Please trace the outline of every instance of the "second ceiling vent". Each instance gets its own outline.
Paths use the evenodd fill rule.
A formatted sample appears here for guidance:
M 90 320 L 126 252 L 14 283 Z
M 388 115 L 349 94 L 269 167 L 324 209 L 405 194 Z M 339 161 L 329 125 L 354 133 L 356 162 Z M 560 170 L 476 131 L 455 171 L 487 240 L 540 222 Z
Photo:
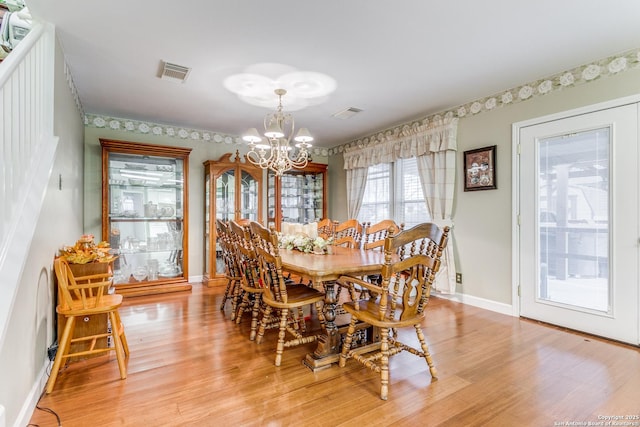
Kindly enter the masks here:
M 163 79 L 181 82 L 184 83 L 186 80 L 192 68 L 190 68 L 176 64 L 170 63 L 165 61 L 161 61 L 161 65 L 160 78 Z
M 332 113 L 332 117 L 340 119 L 348 119 L 359 113 L 363 111 L 362 109 L 354 107 L 350 107 L 346 109 L 333 114 Z

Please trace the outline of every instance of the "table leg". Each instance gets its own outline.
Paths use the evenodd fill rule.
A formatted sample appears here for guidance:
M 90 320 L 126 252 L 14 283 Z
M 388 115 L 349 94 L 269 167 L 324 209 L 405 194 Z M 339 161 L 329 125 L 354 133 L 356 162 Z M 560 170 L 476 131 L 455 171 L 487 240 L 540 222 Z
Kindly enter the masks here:
M 328 367 L 333 363 L 338 362 L 340 350 L 340 336 L 338 332 L 338 328 L 335 322 L 336 316 L 337 302 L 335 290 L 335 282 L 324 282 L 325 298 L 323 312 L 325 319 L 325 334 L 321 335 L 317 341 L 318 345 L 313 354 L 307 354 L 303 363 L 308 367 L 314 371 Z

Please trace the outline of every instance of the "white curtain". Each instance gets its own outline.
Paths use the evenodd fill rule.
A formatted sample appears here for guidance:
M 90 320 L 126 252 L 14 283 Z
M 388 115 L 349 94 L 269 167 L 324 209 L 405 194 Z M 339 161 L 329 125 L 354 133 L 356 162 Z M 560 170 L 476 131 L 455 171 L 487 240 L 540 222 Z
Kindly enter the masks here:
M 442 152 L 438 152 L 417 157 L 417 165 L 427 208 L 433 222 L 441 228 L 445 226 L 453 227 L 452 212 L 455 178 L 455 163 L 456 151 L 449 150 Z M 441 267 L 436 277 L 434 286 L 437 291 L 448 294 L 455 293 L 456 284 L 455 275 L 455 262 L 453 246 L 453 230 L 449 234 L 449 240 L 441 261 Z
M 441 119 L 435 120 L 428 125 L 423 125 L 415 127 L 407 127 L 397 134 L 391 135 L 387 134 L 378 136 L 376 141 L 363 146 L 350 147 L 345 149 L 344 158 L 344 169 L 349 170 L 357 168 L 365 168 L 382 163 L 390 163 L 402 158 L 416 157 L 431 153 L 451 150 L 456 151 L 457 118 Z
M 349 169 L 346 171 L 347 189 L 347 204 L 348 218 L 357 218 L 361 207 L 365 190 L 367 177 L 368 177 L 368 167 L 362 168 Z
M 412 127 L 406 126 L 397 134 L 379 134 L 375 142 L 368 145 L 346 148 L 344 155 L 344 167 L 347 171 L 349 207 L 352 203 L 351 198 L 359 197 L 358 211 L 361 204 L 365 184 L 361 184 L 360 195 L 356 194 L 354 186 L 358 184 L 351 180 L 349 171 L 363 169 L 381 163 L 390 163 L 402 158 L 416 157 L 427 209 L 433 222 L 442 227 L 446 226 L 453 227 L 452 209 L 454 196 L 455 172 L 456 174 L 457 127 L 458 119 L 450 117 L 436 117 L 430 124 Z M 455 263 L 453 245 L 453 234 L 451 230 L 447 247 L 442 259 L 441 266 L 434 285 L 435 289 L 443 293 L 455 293 Z

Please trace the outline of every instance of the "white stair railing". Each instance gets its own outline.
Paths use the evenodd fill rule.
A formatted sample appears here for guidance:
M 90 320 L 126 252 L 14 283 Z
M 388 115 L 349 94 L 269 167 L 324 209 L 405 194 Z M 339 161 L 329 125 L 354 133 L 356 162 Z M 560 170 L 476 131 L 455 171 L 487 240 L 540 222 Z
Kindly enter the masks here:
M 55 36 L 53 26 L 36 23 L 30 32 L 0 65 L 0 349 L 3 344 L 8 320 L 29 251 L 54 161 L 57 141 L 53 134 Z

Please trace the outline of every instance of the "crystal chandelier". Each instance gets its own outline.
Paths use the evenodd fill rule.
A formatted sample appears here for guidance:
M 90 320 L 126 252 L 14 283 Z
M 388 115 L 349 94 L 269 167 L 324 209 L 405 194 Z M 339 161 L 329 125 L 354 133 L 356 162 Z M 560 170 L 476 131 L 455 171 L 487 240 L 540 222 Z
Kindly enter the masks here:
M 295 129 L 294 119 L 290 114 L 282 112 L 282 98 L 287 92 L 283 89 L 275 89 L 275 93 L 279 100 L 276 112 L 267 114 L 264 120 L 264 125 L 266 141 L 259 134 L 256 128 L 249 129 L 242 139 L 249 143 L 250 149 L 246 158 L 252 163 L 264 169 L 270 169 L 278 176 L 293 168 L 302 168 L 307 165 L 309 158 L 308 148 L 312 145 L 308 143 L 314 139 L 306 128 L 301 128 L 293 139 L 295 143 L 295 148 L 290 145 Z

